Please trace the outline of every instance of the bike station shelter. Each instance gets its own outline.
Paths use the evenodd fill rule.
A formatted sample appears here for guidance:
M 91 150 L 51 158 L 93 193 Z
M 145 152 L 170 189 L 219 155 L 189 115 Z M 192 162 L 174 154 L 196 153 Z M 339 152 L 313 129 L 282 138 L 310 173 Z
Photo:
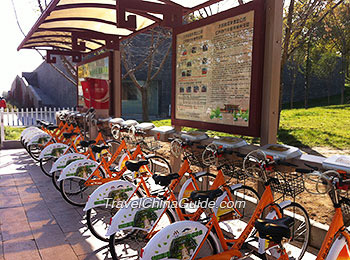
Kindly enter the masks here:
M 121 116 L 121 60 L 119 46 L 124 39 L 158 26 L 169 27 L 173 32 L 172 70 L 173 74 L 172 91 L 172 122 L 178 129 L 184 126 L 188 126 L 250 136 L 261 137 L 261 144 L 275 143 L 277 134 L 280 75 L 283 0 L 231 0 L 238 2 L 236 7 L 211 15 L 206 8 L 222 0 L 91 0 L 52 0 L 17 49 L 34 49 L 47 51 L 47 63 L 56 63 L 56 55 L 70 56 L 78 65 L 78 84 L 81 88 L 79 95 L 84 95 L 83 99 L 77 101 L 89 106 L 97 107 L 101 115 Z M 184 25 L 183 17 L 199 11 L 207 13 L 207 17 Z M 87 98 L 84 92 L 89 92 Z M 79 77 L 85 78 L 82 82 Z

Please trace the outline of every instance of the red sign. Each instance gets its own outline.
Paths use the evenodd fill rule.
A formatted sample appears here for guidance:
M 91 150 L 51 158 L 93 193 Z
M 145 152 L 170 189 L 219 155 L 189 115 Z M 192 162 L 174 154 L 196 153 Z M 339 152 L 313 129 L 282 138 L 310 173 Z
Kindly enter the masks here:
M 82 86 L 85 105 L 88 107 L 93 107 L 96 109 L 109 109 L 109 84 L 107 80 L 92 78 L 85 78 L 85 81 L 81 81 Z

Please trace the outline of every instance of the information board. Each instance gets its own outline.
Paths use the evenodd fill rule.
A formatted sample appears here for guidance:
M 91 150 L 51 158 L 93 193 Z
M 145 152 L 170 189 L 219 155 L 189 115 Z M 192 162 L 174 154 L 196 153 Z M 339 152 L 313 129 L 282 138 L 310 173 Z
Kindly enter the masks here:
M 261 14 L 254 10 L 254 4 L 243 9 L 236 8 L 212 17 L 191 24 L 175 31 L 174 39 L 176 48 L 174 53 L 176 65 L 174 70 L 173 101 L 172 121 L 174 125 L 188 126 L 222 131 L 231 133 L 258 136 L 259 132 L 262 82 L 258 82 L 262 76 L 263 42 L 256 44 L 257 40 L 264 39 L 262 32 L 256 32 L 257 24 L 261 23 Z

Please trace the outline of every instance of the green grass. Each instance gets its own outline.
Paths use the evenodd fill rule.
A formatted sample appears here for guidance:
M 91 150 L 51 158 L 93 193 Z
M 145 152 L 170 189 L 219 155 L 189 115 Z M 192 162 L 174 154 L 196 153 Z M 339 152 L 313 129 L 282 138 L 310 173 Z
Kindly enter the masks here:
M 350 149 L 350 105 L 335 105 L 333 106 L 316 107 L 308 109 L 299 109 L 283 110 L 281 116 L 280 127 L 278 135 L 278 138 L 280 142 L 300 147 L 312 147 L 319 146 L 343 149 Z
M 328 147 L 342 149 L 350 149 L 350 105 L 335 105 L 333 106 L 316 107 L 307 109 L 297 109 L 283 110 L 281 114 L 280 128 L 278 132 L 278 142 L 299 147 L 317 147 L 315 146 Z M 168 120 L 152 121 L 156 126 L 165 125 L 171 125 L 169 118 Z M 213 131 L 206 131 L 211 136 L 224 136 L 230 134 L 221 133 Z M 245 139 L 250 143 L 259 143 L 259 138 L 243 137 Z M 195 130 L 190 128 L 184 128 L 184 130 Z
M 25 128 L 19 127 L 11 127 L 7 126 L 6 128 L 5 126 L 5 140 L 19 140 L 21 134 L 24 129 Z

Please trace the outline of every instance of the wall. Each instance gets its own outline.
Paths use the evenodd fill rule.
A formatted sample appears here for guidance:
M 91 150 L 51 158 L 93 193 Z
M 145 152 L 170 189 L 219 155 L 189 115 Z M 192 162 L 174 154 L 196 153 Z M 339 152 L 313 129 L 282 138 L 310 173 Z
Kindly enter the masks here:
M 36 92 L 34 88 L 30 85 L 28 83 L 26 79 L 22 77 L 16 76 L 16 77 L 11 86 L 11 90 L 9 91 L 9 95 L 8 99 L 15 105 L 20 108 L 24 108 L 39 107 L 43 106 L 42 101 L 40 97 Z
M 51 99 L 52 104 L 49 105 L 60 107 L 71 107 L 76 106 L 77 99 L 76 90 L 76 86 L 66 79 L 49 64 L 43 62 L 38 68 L 33 71 L 37 76 L 37 85 L 32 86 L 39 88 L 42 93 L 49 98 L 44 97 L 42 102 L 45 102 L 45 99 Z M 63 64 L 58 56 L 56 59 L 57 61 L 56 66 L 67 75 L 68 75 Z
M 330 91 L 330 96 L 339 95 L 341 92 L 341 88 L 343 83 L 343 79 L 341 76 L 341 71 L 340 62 L 338 64 L 332 73 L 330 79 L 322 79 L 318 78 L 314 75 L 311 75 L 310 80 L 310 84 L 308 93 L 309 97 L 309 100 L 318 98 L 322 98 L 327 97 L 327 87 Z M 292 81 L 293 83 L 292 67 L 288 63 L 283 70 L 283 74 L 282 78 L 284 86 L 283 97 L 283 103 L 290 103 Z M 294 102 L 304 101 L 305 93 L 305 80 L 304 76 L 302 72 L 298 71 L 297 73 L 294 92 Z

